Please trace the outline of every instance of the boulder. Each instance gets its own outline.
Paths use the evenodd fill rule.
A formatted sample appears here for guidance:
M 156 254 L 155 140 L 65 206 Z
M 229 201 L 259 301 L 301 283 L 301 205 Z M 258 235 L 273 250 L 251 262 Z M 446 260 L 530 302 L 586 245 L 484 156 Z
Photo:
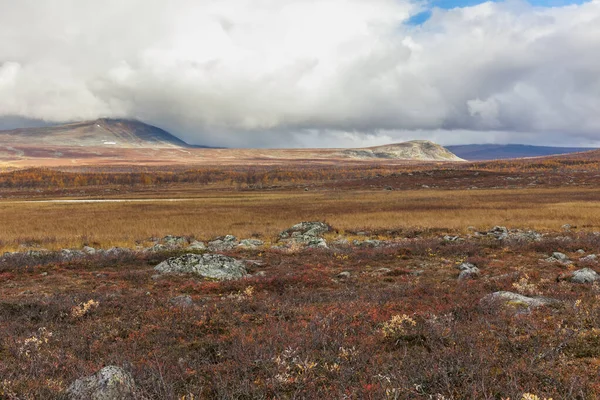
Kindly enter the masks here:
M 295 244 L 300 245 L 304 245 L 310 248 L 328 248 L 326 240 L 322 238 L 323 234 L 330 231 L 331 229 L 328 225 L 322 222 L 301 222 L 284 231 L 279 234 L 279 242 L 280 242 L 286 245 L 291 245 Z
M 385 245 L 386 243 L 387 242 L 375 239 L 366 239 L 368 240 L 361 241 L 357 240 L 353 240 L 353 245 L 358 247 L 375 248 L 379 248 Z
M 185 308 L 191 307 L 193 305 L 193 301 L 190 295 L 181 295 L 170 299 L 169 302 L 172 306 L 178 307 Z
M 498 240 L 502 240 L 508 238 L 508 230 L 506 227 L 502 226 L 495 226 L 489 231 L 487 233 L 488 236 L 492 236 Z
M 202 251 L 207 250 L 206 244 L 200 241 L 194 241 L 185 249 L 189 250 L 193 250 Z
M 184 237 L 178 236 L 168 235 L 161 239 L 162 243 L 169 247 L 181 247 L 187 245 L 188 241 L 188 239 Z
M 584 268 L 579 270 L 575 271 L 571 274 L 570 281 L 576 283 L 592 283 L 596 281 L 600 280 L 600 275 L 593 270 L 589 268 Z
M 262 240 L 254 239 L 244 239 L 242 240 L 241 240 L 238 246 L 239 247 L 252 249 L 256 248 L 261 247 L 265 244 Z
M 531 297 L 525 296 L 517 293 L 505 291 L 499 291 L 487 295 L 481 300 L 481 304 L 496 305 L 500 304 L 513 307 L 513 308 L 530 310 L 539 307 L 544 306 L 555 305 L 559 303 L 557 300 L 541 296 Z
M 598 259 L 597 255 L 593 254 L 586 256 L 579 259 L 580 262 L 593 263 L 598 263 Z
M 346 279 L 351 277 L 351 273 L 348 271 L 343 271 L 336 275 L 336 278 L 341 279 Z
M 88 246 L 84 246 L 82 249 L 83 252 L 89 255 L 94 255 L 96 253 L 96 249 L 92 247 Z
M 311 238 L 314 238 L 322 236 L 325 233 L 330 231 L 330 227 L 326 224 L 322 222 L 301 222 L 284 231 L 280 233 L 279 238 L 282 239 L 294 239 L 297 241 L 307 241 Z
M 563 253 L 559 252 L 553 252 L 551 256 L 546 259 L 547 262 L 557 262 L 565 264 L 571 263 L 568 257 Z
M 158 272 L 163 273 L 186 274 L 193 274 L 208 278 L 220 280 L 225 280 L 240 279 L 248 274 L 243 262 L 234 258 L 218 254 L 192 254 L 188 253 L 178 257 L 173 257 L 166 260 L 157 265 L 154 269 Z
M 217 239 L 208 243 L 209 250 L 214 251 L 224 251 L 231 250 L 239 244 L 236 237 L 232 235 L 227 235 Z
M 480 271 L 475 265 L 471 263 L 466 262 L 457 266 L 456 268 L 460 270 L 459 277 L 458 275 L 458 280 L 462 280 L 471 279 L 478 277 L 480 273 Z
M 135 383 L 132 376 L 127 372 L 121 368 L 114 366 L 106 366 L 95 374 L 88 377 L 82 378 L 77 380 L 70 385 L 66 391 L 68 400 L 127 400 L 135 398 Z

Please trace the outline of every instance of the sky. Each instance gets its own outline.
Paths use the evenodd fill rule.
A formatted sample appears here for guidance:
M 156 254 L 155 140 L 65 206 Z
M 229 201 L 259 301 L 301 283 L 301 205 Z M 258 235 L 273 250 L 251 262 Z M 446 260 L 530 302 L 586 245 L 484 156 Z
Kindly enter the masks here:
M 442 144 L 489 143 L 517 143 L 570 146 L 600 146 L 600 0 L 509 0 L 490 2 L 469 0 L 189 0 L 0 0 L 0 129 L 88 120 L 104 117 L 136 119 L 162 128 L 192 144 L 234 147 L 359 147 L 426 138 Z

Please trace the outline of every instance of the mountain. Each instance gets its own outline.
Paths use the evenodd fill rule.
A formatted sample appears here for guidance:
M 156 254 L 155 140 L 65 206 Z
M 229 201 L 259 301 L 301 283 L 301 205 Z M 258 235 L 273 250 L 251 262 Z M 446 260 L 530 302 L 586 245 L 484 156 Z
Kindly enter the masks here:
M 132 120 L 106 119 L 99 119 L 94 121 L 79 122 L 55 126 L 19 129 L 4 131 L 0 131 L 0 144 L 12 146 L 17 145 L 54 146 L 81 147 L 105 147 L 128 148 L 174 148 L 189 147 L 184 141 L 157 127 Z
M 502 159 L 509 159 L 529 157 L 540 157 L 545 156 L 566 154 L 593 150 L 592 148 L 570 147 L 559 147 L 539 146 L 515 144 L 500 145 L 496 144 L 478 144 L 476 145 L 464 145 L 446 146 L 447 149 L 455 154 L 459 157 L 471 161 Z
M 36 166 L 56 167 L 60 166 L 79 167 L 83 166 L 172 165 L 264 165 L 298 163 L 310 161 L 321 163 L 405 162 L 450 161 L 463 161 L 441 146 L 428 141 L 417 141 L 359 149 L 236 149 L 202 148 L 188 144 L 160 128 L 137 121 L 112 119 L 99 119 L 94 121 L 88 121 L 48 127 L 38 127 L 0 131 L 0 169 Z
M 384 159 L 409 160 L 428 161 L 465 161 L 441 145 L 425 140 L 415 140 L 406 142 L 366 148 L 342 150 L 342 154 L 348 157 L 354 158 L 367 159 L 371 158 Z

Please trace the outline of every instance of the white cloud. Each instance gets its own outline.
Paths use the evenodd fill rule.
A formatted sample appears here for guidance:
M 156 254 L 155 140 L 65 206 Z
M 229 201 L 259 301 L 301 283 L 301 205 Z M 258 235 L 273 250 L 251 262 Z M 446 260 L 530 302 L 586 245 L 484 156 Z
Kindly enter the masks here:
M 332 144 L 378 144 L 383 140 L 426 136 L 443 142 L 517 140 L 525 134 L 532 142 L 591 143 L 600 139 L 600 1 L 559 8 L 538 8 L 518 0 L 447 10 L 435 9 L 431 19 L 419 28 L 402 24 L 406 19 L 423 8 L 420 3 L 400 0 L 107 0 L 101 2 L 86 0 L 0 0 L 0 119 L 17 117 L 57 122 L 97 118 L 102 116 L 136 118 L 163 127 L 190 142 L 231 146 L 268 146 Z

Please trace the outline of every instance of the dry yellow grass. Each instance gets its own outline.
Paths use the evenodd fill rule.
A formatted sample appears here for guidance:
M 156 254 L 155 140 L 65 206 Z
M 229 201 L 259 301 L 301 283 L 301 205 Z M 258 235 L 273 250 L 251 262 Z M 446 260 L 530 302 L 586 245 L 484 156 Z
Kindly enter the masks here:
M 225 234 L 247 237 L 256 234 L 268 238 L 295 223 L 305 220 L 324 220 L 340 230 L 408 228 L 412 227 L 439 228 L 461 231 L 472 225 L 482 229 L 497 225 L 544 230 L 555 230 L 567 223 L 591 230 L 600 230 L 600 189 L 561 188 L 554 189 L 447 191 L 434 190 L 381 192 L 372 191 L 260 193 L 205 193 L 200 197 L 184 199 L 174 202 L 162 200 L 116 203 L 53 203 L 0 201 L 0 244 L 5 251 L 24 243 L 37 243 L 45 248 L 79 247 L 86 243 L 104 247 L 113 246 L 134 246 L 136 241 L 168 235 L 192 235 L 202 240 Z

